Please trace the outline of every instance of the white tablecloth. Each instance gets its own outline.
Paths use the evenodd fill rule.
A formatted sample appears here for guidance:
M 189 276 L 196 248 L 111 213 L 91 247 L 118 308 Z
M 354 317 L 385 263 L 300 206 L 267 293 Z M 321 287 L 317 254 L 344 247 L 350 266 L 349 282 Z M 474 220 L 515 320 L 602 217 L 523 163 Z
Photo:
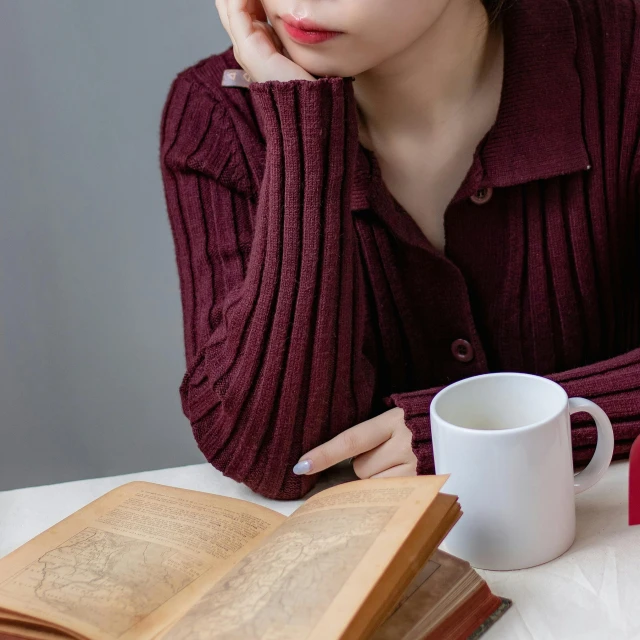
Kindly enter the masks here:
M 577 497 L 578 534 L 573 546 L 564 556 L 548 564 L 522 571 L 504 572 L 481 571 L 495 593 L 513 600 L 515 604 L 485 636 L 486 640 L 640 640 L 640 527 L 627 526 L 628 463 L 614 463 L 598 485 Z M 277 501 L 265 499 L 219 473 L 208 464 L 191 466 L 0 492 L 0 558 L 41 532 L 116 486 L 135 480 L 142 480 L 219 494 L 253 501 L 288 515 L 303 501 Z M 350 477 L 347 469 L 323 482 L 316 490 Z

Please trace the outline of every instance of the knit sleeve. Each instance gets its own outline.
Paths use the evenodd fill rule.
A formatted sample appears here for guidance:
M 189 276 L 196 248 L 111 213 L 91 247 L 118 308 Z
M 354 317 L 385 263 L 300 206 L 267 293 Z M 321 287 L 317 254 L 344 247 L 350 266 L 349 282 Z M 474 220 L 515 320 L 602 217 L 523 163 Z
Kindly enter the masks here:
M 640 347 L 624 354 L 585 366 L 543 376 L 561 385 L 570 397 L 584 397 L 598 404 L 611 420 L 615 437 L 614 458 L 626 457 L 634 440 L 640 433 Z M 434 473 L 434 465 L 429 413 L 431 402 L 437 393 L 445 387 L 441 386 L 425 390 L 394 394 L 384 399 L 386 407 L 401 407 L 405 413 L 405 422 L 412 433 L 412 446 L 418 460 L 418 474 Z M 596 427 L 590 415 L 580 411 L 572 416 L 572 438 L 574 462 L 578 464 L 586 462 L 593 456 L 597 440 Z
M 316 476 L 296 476 L 290 471 L 302 454 L 367 416 L 373 394 L 373 373 L 360 348 L 363 294 L 356 266 L 356 248 L 350 201 L 357 146 L 357 122 L 351 79 L 323 78 L 317 81 L 264 82 L 251 84 L 252 99 L 266 142 L 266 161 L 259 192 L 254 199 L 229 187 L 231 180 L 219 180 L 221 173 L 242 178 L 243 155 L 226 110 L 204 88 L 179 79 L 175 81 L 165 107 L 161 132 L 161 166 L 168 212 L 174 237 L 183 307 L 187 370 L 180 389 L 183 408 L 199 446 L 209 462 L 226 474 L 267 497 L 293 499 L 306 494 L 316 481 Z
M 621 147 L 618 156 L 619 161 L 620 193 L 624 195 L 629 210 L 640 216 L 640 3 L 636 0 L 628 0 L 616 7 L 622 14 L 622 21 L 626 28 L 622 31 L 627 35 L 620 44 L 622 63 L 624 73 L 622 115 L 620 126 Z

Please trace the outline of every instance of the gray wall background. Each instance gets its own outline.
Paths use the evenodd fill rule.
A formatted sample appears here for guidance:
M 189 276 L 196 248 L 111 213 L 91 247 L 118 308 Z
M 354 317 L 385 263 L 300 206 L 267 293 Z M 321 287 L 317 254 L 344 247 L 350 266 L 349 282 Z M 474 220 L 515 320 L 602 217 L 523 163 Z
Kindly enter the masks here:
M 159 172 L 158 135 L 161 110 L 172 79 L 183 68 L 229 45 L 212 0 L 0 0 L 0 490 L 203 462 L 180 407 L 178 389 L 184 370 L 180 301 L 172 242 Z

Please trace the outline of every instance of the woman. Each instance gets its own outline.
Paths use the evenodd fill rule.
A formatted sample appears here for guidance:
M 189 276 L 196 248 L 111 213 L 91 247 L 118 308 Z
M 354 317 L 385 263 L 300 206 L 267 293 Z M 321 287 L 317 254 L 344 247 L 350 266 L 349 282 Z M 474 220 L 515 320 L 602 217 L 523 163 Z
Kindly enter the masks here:
M 640 92 L 638 0 L 514 0 L 503 8 L 501 0 L 268 0 L 218 0 L 217 7 L 234 46 L 178 74 L 168 95 L 161 128 L 161 164 L 181 283 L 187 366 L 181 389 L 182 404 L 201 450 L 213 465 L 267 497 L 296 498 L 308 492 L 321 470 L 350 457 L 360 478 L 433 472 L 429 422 L 429 402 L 443 386 L 466 377 L 497 370 L 530 372 L 552 378 L 571 395 L 594 399 L 611 417 L 617 437 L 616 456 L 624 456 L 640 429 L 640 308 L 638 223 Z M 581 462 L 592 455 L 596 433 L 588 416 L 574 421 L 574 459 Z M 244 88 L 222 80 L 229 68 L 251 80 Z

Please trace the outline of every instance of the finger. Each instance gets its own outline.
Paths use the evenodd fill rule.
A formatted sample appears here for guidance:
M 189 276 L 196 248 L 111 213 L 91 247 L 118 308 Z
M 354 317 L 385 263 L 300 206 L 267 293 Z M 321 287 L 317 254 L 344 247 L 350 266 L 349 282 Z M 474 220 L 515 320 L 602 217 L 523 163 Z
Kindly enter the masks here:
M 315 448 L 303 455 L 299 462 L 294 468 L 294 472 L 302 474 L 317 473 L 346 459 L 357 456 L 380 445 L 392 436 L 392 427 L 387 419 L 377 416 L 348 429 L 327 442 Z
M 263 5 L 261 0 L 249 0 L 247 6 L 247 10 L 254 20 L 257 20 L 263 22 L 267 22 L 267 16 Z
M 228 14 L 227 0 L 215 0 L 215 5 L 219 15 L 222 24 L 227 33 L 231 38 L 230 30 Z
M 266 24 L 252 19 L 246 9 L 248 0 L 227 0 L 228 12 L 230 29 L 233 42 L 245 69 L 249 69 L 253 72 L 261 70 L 272 55 L 277 54 L 275 45 L 262 25 Z
M 262 31 L 267 39 L 270 40 L 274 48 L 278 53 L 282 53 L 283 47 L 282 43 L 280 39 L 275 31 L 272 26 L 267 23 L 256 21 L 252 24 L 255 30 Z
M 253 22 L 251 17 L 246 10 L 246 6 L 247 0 L 226 0 L 228 21 L 230 30 L 230 34 L 235 43 L 243 42 L 253 34 Z
M 373 478 L 396 477 L 411 476 L 415 476 L 416 472 L 415 467 L 409 464 L 403 464 L 392 467 L 374 475 L 370 477 Z
M 229 17 L 229 13 L 228 0 L 216 0 L 216 7 L 219 13 L 221 22 L 230 39 L 232 44 L 234 57 L 240 66 L 244 68 L 241 58 L 239 47 L 231 28 Z
M 392 437 L 377 447 L 360 455 L 356 456 L 352 463 L 354 471 L 359 478 L 364 479 L 371 477 L 378 473 L 395 466 L 405 464 L 409 462 L 406 452 L 395 442 L 396 439 Z
M 280 54 L 285 55 L 290 59 L 290 57 L 284 48 L 283 44 L 280 38 L 271 24 L 259 22 L 258 24 L 266 31 L 271 39 L 275 45 L 276 49 Z

